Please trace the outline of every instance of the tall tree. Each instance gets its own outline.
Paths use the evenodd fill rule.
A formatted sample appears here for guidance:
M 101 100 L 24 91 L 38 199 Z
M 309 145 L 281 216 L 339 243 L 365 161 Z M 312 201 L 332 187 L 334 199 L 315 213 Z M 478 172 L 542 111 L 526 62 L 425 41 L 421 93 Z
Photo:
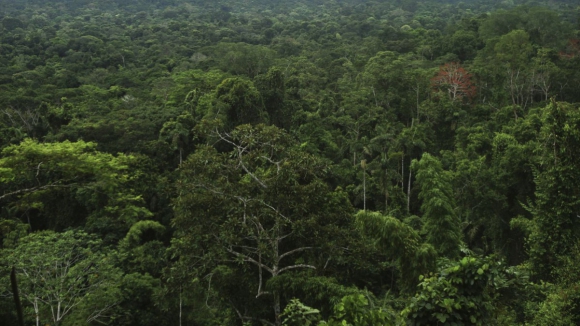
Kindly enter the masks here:
M 530 72 L 531 64 L 532 46 L 529 41 L 529 36 L 524 30 L 515 30 L 501 37 L 494 47 L 495 55 L 495 61 L 504 71 L 505 84 L 510 94 L 512 105 L 518 105 L 525 108 L 531 103 L 531 79 Z M 514 108 L 514 113 L 516 120 L 518 117 Z
M 529 208 L 533 216 L 531 222 L 522 223 L 525 219 L 519 219 L 515 224 L 522 226 L 528 232 L 527 243 L 530 260 L 536 276 L 545 279 L 551 278 L 551 273 L 553 269 L 561 264 L 560 260 L 567 255 L 578 242 L 580 238 L 580 227 L 578 223 L 580 208 L 580 191 L 576 182 L 580 177 L 580 112 L 576 105 L 552 101 L 543 111 L 542 118 L 542 126 L 537 144 L 537 162 L 535 166 L 534 179 L 536 186 L 535 199 Z
M 413 160 L 412 168 L 417 171 L 416 176 L 416 182 L 420 189 L 419 197 L 422 201 L 421 209 L 424 221 L 423 232 L 425 233 L 427 242 L 433 245 L 437 251 L 439 255 L 451 258 L 455 258 L 459 256 L 461 243 L 462 245 L 460 226 L 460 222 L 455 212 L 456 206 L 452 186 L 450 172 L 443 170 L 441 162 L 432 155 L 425 153 L 419 161 Z
M 453 62 L 441 66 L 438 73 L 431 81 L 433 87 L 438 89 L 447 93 L 449 98 L 453 103 L 457 100 L 470 100 L 475 96 L 476 92 L 475 86 L 471 80 L 472 77 L 459 63 Z
M 180 115 L 174 120 L 173 119 L 163 124 L 163 127 L 160 132 L 160 138 L 170 144 L 173 150 L 177 150 L 179 153 L 179 164 L 182 165 L 184 154 L 193 137 L 194 120 L 192 115 L 187 112 Z M 188 155 L 186 151 L 184 155 Z
M 212 288 L 226 298 L 242 320 L 263 319 L 272 321 L 276 325 L 282 324 L 280 319 L 282 294 L 278 289 L 268 289 L 268 283 L 281 275 L 309 269 L 313 270 L 324 267 L 323 258 L 329 260 L 335 249 L 334 243 L 345 240 L 344 227 L 349 225 L 351 208 L 343 192 L 330 190 L 323 180 L 328 170 L 325 162 L 296 148 L 288 136 L 276 127 L 241 125 L 229 134 L 214 129 L 215 136 L 229 146 L 232 151 L 221 153 L 211 146 L 200 146 L 181 167 L 181 174 L 177 185 L 179 196 L 175 202 L 175 218 L 173 222 L 178 231 L 175 247 L 182 261 L 189 261 L 196 272 L 192 274 L 203 279 L 211 274 L 226 270 L 249 283 L 240 284 L 233 279 L 220 283 L 214 282 Z M 254 305 L 261 303 L 272 307 L 274 314 L 266 314 Z M 231 282 L 237 283 L 234 290 Z M 253 288 L 254 293 L 245 292 Z
M 252 123 L 252 124 L 263 123 L 267 122 L 267 113 L 264 109 L 262 99 L 260 94 L 254 85 L 252 81 L 237 77 L 235 78 L 226 78 L 216 89 L 216 97 L 217 101 L 213 114 L 224 117 L 224 122 L 229 131 L 238 125 Z

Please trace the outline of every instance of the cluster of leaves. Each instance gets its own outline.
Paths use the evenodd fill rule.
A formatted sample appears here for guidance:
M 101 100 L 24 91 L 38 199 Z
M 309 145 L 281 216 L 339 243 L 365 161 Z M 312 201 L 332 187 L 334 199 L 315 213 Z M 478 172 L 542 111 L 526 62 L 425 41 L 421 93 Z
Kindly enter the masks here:
M 343 297 L 333 308 L 334 312 L 332 317 L 327 321 L 321 320 L 320 312 L 316 309 L 306 306 L 297 299 L 292 299 L 283 312 L 283 321 L 282 325 L 295 326 L 301 325 L 336 326 L 342 325 L 347 326 L 396 325 L 398 321 L 394 313 L 382 307 L 373 307 L 374 303 L 362 293 L 358 293 Z
M 487 325 L 493 322 L 497 316 L 494 313 L 493 298 L 500 289 L 507 287 L 518 280 L 509 280 L 509 273 L 502 264 L 495 261 L 495 257 L 483 258 L 467 256 L 456 262 L 452 261 L 443 261 L 438 272 L 421 278 L 417 294 L 410 301 L 407 307 L 401 313 L 410 320 L 410 325 Z

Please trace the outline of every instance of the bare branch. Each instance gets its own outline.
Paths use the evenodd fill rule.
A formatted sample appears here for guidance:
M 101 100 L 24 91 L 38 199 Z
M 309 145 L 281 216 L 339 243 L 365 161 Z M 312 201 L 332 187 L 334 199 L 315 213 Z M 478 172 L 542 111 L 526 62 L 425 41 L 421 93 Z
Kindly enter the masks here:
M 294 253 L 307 250 L 313 249 L 313 247 L 302 247 L 300 248 L 294 249 L 287 252 L 279 256 L 279 260 L 280 260 L 285 257 Z
M 51 188 L 62 188 L 71 187 L 77 184 L 74 184 L 76 183 L 65 185 L 57 184 L 53 183 L 53 184 L 23 189 L 22 189 L 4 194 L 0 196 L 0 200 L 10 196 L 26 193 L 29 193 L 37 191 L 45 190 Z
M 260 204 L 261 203 L 272 210 L 277 214 L 284 218 L 286 221 L 290 221 L 291 220 L 284 215 L 277 209 L 270 205 L 266 203 L 262 200 L 260 200 Z
M 311 265 L 303 264 L 296 264 L 298 265 L 293 265 L 282 268 L 278 271 L 278 274 L 280 274 L 285 271 L 293 269 L 301 268 L 305 268 L 316 269 L 316 267 Z
M 271 268 L 264 264 L 259 262 L 252 258 L 248 256 L 228 248 L 227 251 L 239 257 L 243 258 L 244 261 L 250 262 L 257 266 L 262 268 L 266 270 L 272 274 L 273 275 L 274 275 L 274 271 Z
M 269 292 L 267 291 L 263 291 L 261 290 L 263 281 L 262 274 L 262 269 L 263 268 L 259 267 L 259 279 L 258 294 L 257 292 L 256 298 L 260 297 L 260 296 L 265 294 L 269 294 Z M 259 262 L 261 265 L 261 254 L 259 254 Z
M 242 322 L 245 320 L 254 320 L 259 321 L 263 324 L 269 325 L 271 326 L 275 326 L 275 324 L 269 321 L 263 319 L 251 317 L 248 317 L 241 314 L 241 313 L 235 306 L 231 300 L 229 300 L 232 307 L 236 312 L 236 313 Z
M 272 160 L 271 158 L 264 156 L 260 156 L 265 159 L 271 163 L 276 165 L 277 169 L 277 173 L 278 172 L 281 170 L 281 166 L 280 164 L 287 160 L 286 159 L 278 161 L 277 162 Z
M 109 304 L 102 308 L 103 309 L 98 309 L 94 311 L 88 316 L 85 323 L 89 324 L 94 321 L 102 324 L 106 325 L 107 323 L 98 319 L 103 318 L 108 318 L 111 316 L 105 316 L 104 313 L 111 308 L 118 304 L 118 302 L 114 302 L 114 303 Z
M 331 258 L 329 257 L 326 262 L 323 268 L 324 269 L 326 269 L 328 265 L 329 261 L 330 263 Z
M 37 167 L 37 169 L 36 176 L 35 176 L 38 183 L 39 184 L 40 184 L 40 180 L 39 182 L 38 177 L 40 172 L 40 168 L 43 163 L 44 162 L 40 162 Z
M 7 115 L 10 120 L 12 125 L 15 125 L 15 122 L 13 118 L 12 119 L 12 115 L 8 112 L 9 111 L 5 109 L 1 111 L 4 113 L 5 113 L 6 117 Z
M 207 277 L 209 278 L 208 283 L 208 288 L 205 303 L 206 307 L 211 309 L 209 305 L 208 304 L 209 296 L 211 292 L 211 282 L 213 275 L 213 273 L 212 273 L 205 277 Z
M 266 189 L 268 188 L 264 183 L 251 172 L 248 169 L 245 165 L 243 161 L 243 153 L 246 151 L 247 147 L 240 146 L 240 145 L 226 138 L 216 129 L 215 133 L 217 134 L 219 138 L 235 147 L 238 153 L 239 163 L 243 170 L 263 188 Z
M 244 164 L 242 158 L 241 152 L 239 153 L 240 165 L 244 171 L 250 175 L 250 177 L 256 181 L 262 188 L 267 189 L 268 187 L 252 173 L 250 172 Z
M 285 235 L 281 236 L 278 237 L 278 241 L 280 241 L 288 237 L 294 233 L 293 231 Z

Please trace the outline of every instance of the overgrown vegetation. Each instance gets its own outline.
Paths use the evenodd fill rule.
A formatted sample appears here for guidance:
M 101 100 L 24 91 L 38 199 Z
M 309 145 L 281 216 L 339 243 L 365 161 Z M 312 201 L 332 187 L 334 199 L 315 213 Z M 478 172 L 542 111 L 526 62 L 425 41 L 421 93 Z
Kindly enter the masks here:
M 15 267 L 27 324 L 44 325 L 460 325 L 580 325 L 580 89 L 580 6 L 572 0 L 435 2 L 410 0 L 376 1 L 168 1 L 0 0 L 0 319 L 7 325 L 17 325 L 8 273 Z

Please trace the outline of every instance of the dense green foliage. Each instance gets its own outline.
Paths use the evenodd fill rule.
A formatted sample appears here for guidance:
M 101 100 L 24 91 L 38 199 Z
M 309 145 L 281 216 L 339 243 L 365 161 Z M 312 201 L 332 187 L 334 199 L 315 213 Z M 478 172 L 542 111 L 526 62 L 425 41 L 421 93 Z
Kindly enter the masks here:
M 179 1 L 0 0 L 0 320 L 11 326 L 17 321 L 8 275 L 15 267 L 27 324 L 46 325 L 469 325 L 580 325 L 580 17 L 580 6 L 573 0 L 440 2 L 409 0 L 369 1 Z

